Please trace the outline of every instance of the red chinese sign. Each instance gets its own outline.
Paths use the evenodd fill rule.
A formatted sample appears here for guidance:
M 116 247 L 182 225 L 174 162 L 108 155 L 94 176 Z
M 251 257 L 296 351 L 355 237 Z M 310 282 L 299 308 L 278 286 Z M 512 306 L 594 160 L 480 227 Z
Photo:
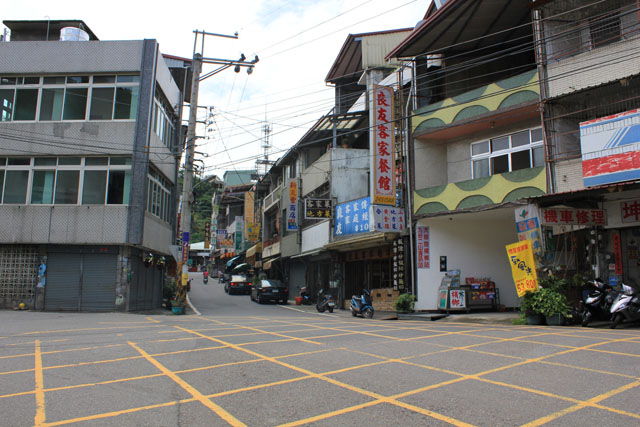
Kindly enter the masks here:
M 372 114 L 373 116 L 373 130 L 374 134 L 373 143 L 373 204 L 379 204 L 396 205 L 395 174 L 394 135 L 393 108 L 393 88 L 380 86 L 376 86 L 374 90 Z
M 621 219 L 623 223 L 631 223 L 640 222 L 640 201 L 636 200 L 631 200 L 629 201 L 625 201 L 621 202 Z
M 541 223 L 545 225 L 577 225 L 592 226 L 607 225 L 606 211 L 599 209 L 579 209 L 557 208 L 547 208 L 542 210 Z
M 416 228 L 416 239 L 417 251 L 416 255 L 417 259 L 417 265 L 419 269 L 426 268 L 430 268 L 430 259 L 429 236 L 429 227 L 419 226 L 419 224 Z
M 613 231 L 612 236 L 614 253 L 615 267 L 615 275 L 619 275 L 623 274 L 622 263 L 622 258 L 621 239 L 619 231 Z

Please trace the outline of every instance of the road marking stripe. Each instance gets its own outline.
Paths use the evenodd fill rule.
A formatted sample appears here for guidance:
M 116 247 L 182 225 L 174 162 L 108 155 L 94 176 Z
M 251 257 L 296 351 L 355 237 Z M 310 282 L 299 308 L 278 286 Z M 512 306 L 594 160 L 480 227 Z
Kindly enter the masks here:
M 233 426 L 244 426 L 246 425 L 234 417 L 220 406 L 214 403 L 195 388 L 178 376 L 152 357 L 142 349 L 132 342 L 128 342 L 128 344 L 138 351 L 142 356 L 159 370 L 179 385 L 201 403 L 210 409 L 228 423 Z
M 40 340 L 35 340 L 35 366 L 34 370 L 35 374 L 35 389 L 36 413 L 34 419 L 34 426 L 42 426 L 46 419 L 45 406 L 45 399 L 43 379 L 42 359 L 41 355 Z

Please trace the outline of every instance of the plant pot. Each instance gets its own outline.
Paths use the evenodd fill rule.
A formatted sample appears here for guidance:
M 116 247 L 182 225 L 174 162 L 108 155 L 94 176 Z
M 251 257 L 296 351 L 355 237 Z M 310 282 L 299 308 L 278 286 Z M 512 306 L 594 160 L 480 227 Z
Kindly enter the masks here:
M 525 316 L 526 318 L 527 325 L 544 325 L 545 323 L 545 318 L 543 315 L 539 314 L 529 314 Z
M 565 318 L 562 314 L 556 313 L 556 314 L 545 316 L 547 325 L 552 326 L 562 326 L 564 323 Z
M 297 305 L 301 305 L 302 303 L 303 298 L 298 296 L 296 296 L 295 299 L 295 304 Z
M 172 310 L 173 314 L 179 315 L 184 314 L 184 308 L 179 306 L 172 306 Z

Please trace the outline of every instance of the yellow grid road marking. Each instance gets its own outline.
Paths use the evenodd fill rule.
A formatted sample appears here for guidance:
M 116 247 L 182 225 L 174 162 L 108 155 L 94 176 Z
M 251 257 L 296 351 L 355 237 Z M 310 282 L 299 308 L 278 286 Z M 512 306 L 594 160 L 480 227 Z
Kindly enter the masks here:
M 34 391 L 36 403 L 36 411 L 34 419 L 34 426 L 40 426 L 44 423 L 46 418 L 45 407 L 45 400 L 43 378 L 42 359 L 40 349 L 40 342 L 36 339 L 35 346 L 35 366 L 34 370 L 35 374 L 35 389 Z
M 192 386 L 152 357 L 142 349 L 132 342 L 128 342 L 128 344 L 138 351 L 142 356 L 159 370 L 179 385 L 186 391 L 192 395 L 198 401 L 211 410 L 232 426 L 245 426 L 245 424 L 241 422 L 221 407 L 213 402 Z

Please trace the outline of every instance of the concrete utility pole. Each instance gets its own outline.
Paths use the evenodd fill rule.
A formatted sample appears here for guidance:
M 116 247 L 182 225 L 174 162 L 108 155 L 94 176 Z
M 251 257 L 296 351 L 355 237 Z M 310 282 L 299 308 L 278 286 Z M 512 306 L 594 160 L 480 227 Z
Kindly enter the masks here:
M 212 58 L 203 58 L 204 48 L 204 40 L 206 35 L 237 39 L 239 35 L 224 35 L 195 30 L 195 36 L 192 66 L 192 81 L 190 105 L 185 152 L 185 163 L 183 177 L 183 184 L 181 218 L 182 256 L 178 263 L 178 280 L 185 287 L 187 283 L 188 262 L 191 227 L 191 206 L 193 195 L 193 168 L 196 140 L 196 130 L 198 103 L 199 82 L 228 68 L 235 66 L 234 71 L 239 72 L 241 67 L 247 67 L 247 73 L 251 74 L 255 65 L 258 61 L 258 57 L 251 61 L 244 62 L 246 58 L 243 53 L 238 61 Z M 220 67 L 201 76 L 203 63 L 218 64 Z M 195 52 L 198 40 L 198 35 L 202 35 L 201 53 Z

